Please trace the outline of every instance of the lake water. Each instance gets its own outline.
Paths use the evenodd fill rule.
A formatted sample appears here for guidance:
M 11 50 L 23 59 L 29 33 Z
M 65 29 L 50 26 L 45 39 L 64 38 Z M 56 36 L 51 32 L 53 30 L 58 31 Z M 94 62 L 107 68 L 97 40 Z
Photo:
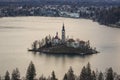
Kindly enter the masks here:
M 80 19 L 61 18 L 47 17 L 8 17 L 6 18 L 0 18 L 0 75 L 3 77 L 7 69 L 10 73 L 11 73 L 13 69 L 18 68 L 19 68 L 22 77 L 26 75 L 26 70 L 31 60 L 35 65 L 37 74 L 37 78 L 38 77 L 43 74 L 47 77 L 52 74 L 51 73 L 53 69 L 54 70 L 56 74 L 56 76 L 60 79 L 62 79 L 64 74 L 68 71 L 68 70 L 71 65 L 73 69 L 75 74 L 79 75 L 82 67 L 88 63 L 89 61 L 91 64 L 92 69 L 96 70 L 97 69 L 102 71 L 106 71 L 104 70 L 109 67 L 113 67 L 113 70 L 119 73 L 120 75 L 120 61 L 119 63 L 120 57 L 120 39 L 119 35 L 120 33 L 120 29 L 116 28 L 112 28 L 101 25 L 95 22 L 90 21 L 92 20 Z M 27 51 L 27 48 L 29 48 L 34 40 L 39 40 L 43 38 L 47 35 L 55 36 L 56 32 L 58 32 L 60 38 L 61 36 L 61 31 L 63 23 L 64 21 L 66 32 L 66 37 L 68 34 L 70 38 L 74 38 L 75 39 L 79 38 L 81 40 L 86 40 L 84 41 L 90 40 L 91 44 L 91 46 L 96 47 L 99 52 L 100 50 L 100 53 L 84 57 L 78 56 L 56 55 L 52 55 L 40 54 L 39 53 L 35 54 L 32 53 Z

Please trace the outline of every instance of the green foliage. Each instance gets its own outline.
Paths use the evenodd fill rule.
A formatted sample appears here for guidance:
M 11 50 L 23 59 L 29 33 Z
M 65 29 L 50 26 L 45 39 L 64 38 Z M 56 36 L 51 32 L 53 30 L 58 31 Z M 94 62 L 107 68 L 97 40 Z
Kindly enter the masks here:
M 65 72 L 64 78 L 63 76 L 63 80 L 120 80 L 120 75 L 116 74 L 118 73 L 113 72 L 112 68 L 111 67 L 109 68 L 108 69 L 103 75 L 103 73 L 98 71 L 96 72 L 92 70 L 91 69 L 90 63 L 88 63 L 85 67 L 84 65 L 81 71 L 80 76 L 77 76 L 75 75 L 73 70 L 71 66 L 66 74 Z M 26 79 L 23 78 L 22 80 L 31 80 L 35 80 L 36 72 L 35 67 L 32 61 L 31 61 L 28 67 L 26 75 Z M 4 77 L 4 80 L 17 80 L 21 80 L 20 77 L 20 73 L 18 69 L 17 68 L 13 70 L 12 74 L 11 79 L 10 79 L 10 75 L 8 71 L 6 71 L 6 73 Z M 50 76 L 47 78 L 42 75 L 39 79 L 36 80 L 58 80 L 56 76 L 54 71 L 52 71 L 51 76 Z M 3 80 L 3 79 L 0 78 L 0 80 Z
M 96 75 L 94 71 L 92 71 L 91 76 L 91 80 L 96 80 Z
M 114 80 L 113 72 L 112 68 L 109 68 L 107 71 L 106 76 L 106 80 Z
M 20 73 L 18 69 L 19 68 L 17 68 L 13 70 L 12 75 L 12 80 L 20 80 Z
M 98 80 L 104 80 L 104 77 L 102 72 L 100 72 L 98 78 Z
M 54 71 L 53 70 L 51 80 L 57 80 L 56 76 Z
M 69 80 L 67 78 L 67 74 L 65 73 L 63 80 Z
M 85 65 L 82 69 L 81 73 L 80 74 L 80 80 L 87 80 L 86 77 L 86 73 L 87 75 Z
M 5 78 L 5 80 L 10 80 L 10 75 L 8 71 L 6 71 Z
M 67 73 L 67 80 L 75 80 L 75 77 L 74 72 L 72 68 L 71 66 Z
M 35 67 L 32 61 L 31 61 L 28 67 L 26 75 L 26 80 L 33 80 L 35 77 L 36 76 L 36 72 Z
M 119 22 L 120 18 L 120 7 L 115 7 L 117 8 L 114 7 L 109 9 L 104 9 L 100 11 L 97 15 L 98 22 L 100 22 L 100 23 L 108 25 L 109 24 L 117 24 L 115 23 Z
M 88 63 L 86 69 L 87 76 L 86 74 L 87 80 L 89 80 L 87 79 L 92 80 L 91 71 L 90 63 Z
M 80 76 L 80 80 L 94 80 L 95 78 L 95 74 L 94 72 L 92 76 L 91 71 L 90 63 L 88 63 L 86 67 L 84 66 L 81 72 Z M 93 79 L 93 77 L 94 77 L 94 78 Z
M 44 78 L 43 74 L 39 79 L 40 80 L 47 80 L 45 76 Z

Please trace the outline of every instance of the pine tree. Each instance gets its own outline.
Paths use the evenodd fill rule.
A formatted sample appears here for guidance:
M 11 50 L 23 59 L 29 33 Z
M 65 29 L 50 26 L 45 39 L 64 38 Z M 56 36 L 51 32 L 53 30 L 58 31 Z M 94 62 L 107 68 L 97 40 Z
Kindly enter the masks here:
M 0 75 L 0 80 L 2 80 L 1 77 Z
M 65 73 L 63 80 L 69 80 L 67 78 L 67 74 Z
M 86 67 L 86 74 L 87 72 L 86 79 L 88 80 L 92 80 L 91 77 L 92 79 L 91 74 L 91 70 L 90 63 L 88 63 Z
M 10 75 L 8 71 L 6 71 L 5 78 L 5 80 L 10 80 Z
M 107 80 L 114 80 L 113 72 L 112 68 L 110 68 L 107 70 L 106 79 Z
M 43 75 L 38 79 L 41 80 L 46 80 L 46 76 L 45 78 Z
M 36 74 L 35 66 L 34 65 L 32 61 L 31 61 L 28 67 L 26 75 L 26 79 L 29 80 L 33 80 L 35 78 Z
M 56 76 L 54 71 L 53 70 L 51 80 L 57 80 Z
M 70 69 L 68 71 L 67 76 L 67 80 L 75 80 L 75 77 L 74 72 L 71 66 Z
M 86 77 L 86 70 L 85 66 L 84 66 L 81 71 L 80 76 L 80 80 L 87 80 Z
M 98 80 L 104 80 L 104 77 L 102 72 L 100 72 L 98 78 Z
M 91 78 L 91 80 L 96 80 L 96 75 L 94 71 L 92 71 Z
M 17 68 L 13 70 L 12 75 L 12 80 L 20 80 L 20 73 L 18 69 L 19 68 Z
M 85 65 L 82 69 L 80 76 L 80 80 L 92 80 L 92 77 L 90 64 L 89 62 L 85 68 Z

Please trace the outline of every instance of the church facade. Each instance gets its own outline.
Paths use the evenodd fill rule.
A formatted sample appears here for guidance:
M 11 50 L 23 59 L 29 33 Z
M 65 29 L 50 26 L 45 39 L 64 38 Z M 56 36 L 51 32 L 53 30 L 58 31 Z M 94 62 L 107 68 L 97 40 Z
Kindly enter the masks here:
M 47 41 L 49 42 L 46 42 L 52 46 L 55 46 L 64 45 L 68 47 L 78 48 L 82 47 L 81 48 L 85 46 L 89 46 L 89 42 L 87 42 L 77 39 L 79 40 L 75 40 L 72 38 L 67 38 L 66 40 L 65 28 L 64 24 L 63 24 L 61 32 L 61 38 L 59 38 L 58 33 L 57 31 L 56 34 L 52 39 L 48 39 Z
M 61 31 L 61 39 L 59 38 L 58 33 L 59 32 L 56 32 L 56 36 L 54 37 L 53 37 L 52 41 L 52 45 L 65 44 L 66 40 L 65 30 L 64 23 Z

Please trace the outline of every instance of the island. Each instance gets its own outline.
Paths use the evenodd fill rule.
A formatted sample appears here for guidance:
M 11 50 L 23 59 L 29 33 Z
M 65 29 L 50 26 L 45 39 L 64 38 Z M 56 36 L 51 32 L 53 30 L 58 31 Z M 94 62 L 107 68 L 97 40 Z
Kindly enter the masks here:
M 89 41 L 85 41 L 78 39 L 74 40 L 73 38 L 69 38 L 67 37 L 66 39 L 65 31 L 65 27 L 63 22 L 62 31 L 61 29 L 62 34 L 61 35 L 61 39 L 59 38 L 58 33 L 57 31 L 55 37 L 51 37 L 50 35 L 45 37 L 44 39 L 40 40 L 35 40 L 32 44 L 31 48 L 29 49 L 28 50 L 28 51 L 37 52 L 51 54 L 64 54 L 71 55 L 69 54 L 76 55 L 88 55 L 97 53 L 99 52 L 95 49 L 97 48 L 92 48 L 90 45 L 90 41 L 88 40 Z

